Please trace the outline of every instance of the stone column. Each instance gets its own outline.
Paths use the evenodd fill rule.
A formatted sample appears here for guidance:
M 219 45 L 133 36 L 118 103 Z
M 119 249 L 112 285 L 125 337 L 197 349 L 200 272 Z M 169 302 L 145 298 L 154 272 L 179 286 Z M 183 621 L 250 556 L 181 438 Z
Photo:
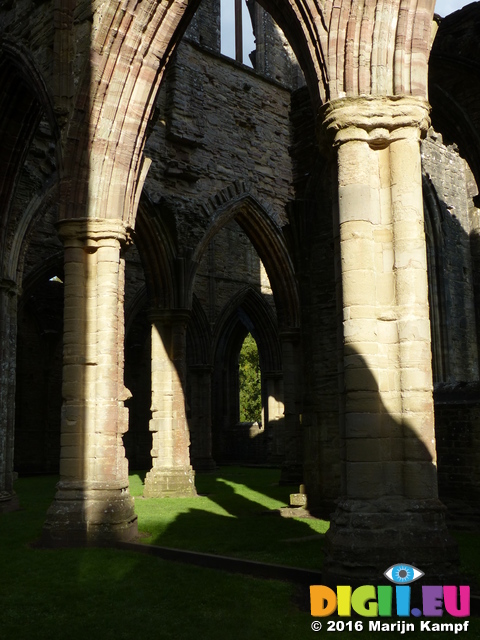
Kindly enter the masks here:
M 325 573 L 334 580 L 376 579 L 390 566 L 398 562 L 415 564 L 430 577 L 451 574 L 454 546 L 446 529 L 443 507 L 437 497 L 436 465 L 426 253 L 423 217 L 420 138 L 428 126 L 428 105 L 418 98 L 356 98 L 338 100 L 325 106 L 324 125 L 333 136 L 338 158 L 338 219 L 339 273 L 343 334 L 341 365 L 343 384 L 341 419 L 343 462 L 342 494 L 327 537 Z
M 152 329 L 152 417 L 149 428 L 152 432 L 152 470 L 146 475 L 144 497 L 185 496 L 195 496 L 194 472 L 190 463 L 190 440 L 186 414 L 185 392 L 186 372 L 186 329 L 189 318 L 189 311 L 183 310 L 159 310 L 151 313 Z
M 263 375 L 263 383 L 265 387 L 266 411 L 265 410 L 266 419 L 264 424 L 269 442 L 268 451 L 268 458 L 270 463 L 282 464 L 285 457 L 285 436 L 284 432 L 285 414 L 283 384 L 283 372 L 265 372 Z
M 137 534 L 137 520 L 128 487 L 128 463 L 125 457 L 122 437 L 128 427 L 128 411 L 123 404 L 130 394 L 123 384 L 124 344 L 124 262 L 120 249 L 126 238 L 126 230 L 121 220 L 78 219 L 59 223 L 59 232 L 65 247 L 65 285 L 63 395 L 60 473 L 61 478 L 54 501 L 48 512 L 42 540 L 46 545 L 108 544 L 114 541 L 132 539 Z
M 16 283 L 8 279 L 0 278 L 0 415 L 0 513 L 14 510 L 18 508 L 18 499 L 13 489 L 14 429 L 15 419 L 16 348 L 17 310 L 17 290 Z
M 189 367 L 191 390 L 190 412 L 192 417 L 188 420 L 191 425 L 191 457 L 193 466 L 196 471 L 210 471 L 214 470 L 216 466 L 212 456 L 212 420 L 211 389 L 213 366 L 205 364 L 196 364 Z
M 299 389 L 300 371 L 299 354 L 300 334 L 298 329 L 280 331 L 280 337 L 282 348 L 282 355 L 284 402 L 284 431 L 285 455 L 281 471 L 281 484 L 303 483 L 303 452 L 302 435 L 299 411 Z

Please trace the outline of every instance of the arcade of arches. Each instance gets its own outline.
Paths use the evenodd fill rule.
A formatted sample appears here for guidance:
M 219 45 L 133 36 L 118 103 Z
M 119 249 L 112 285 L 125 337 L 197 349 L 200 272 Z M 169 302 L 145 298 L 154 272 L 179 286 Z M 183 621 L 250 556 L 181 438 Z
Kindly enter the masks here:
M 434 15 L 435 0 L 277 0 L 247 0 L 255 37 L 251 68 L 220 54 L 220 0 L 28 1 L 0 6 L 0 512 L 17 508 L 15 474 L 60 472 L 60 480 L 42 532 L 44 545 L 105 544 L 136 538 L 136 516 L 128 488 L 128 468 L 146 468 L 145 496 L 195 495 L 195 474 L 229 461 L 277 464 L 283 481 L 305 484 L 310 512 L 330 519 L 325 562 L 325 579 L 366 579 L 405 558 L 435 576 L 456 574 L 456 550 L 447 528 L 450 517 L 469 527 L 480 520 L 480 309 L 480 226 L 478 186 L 480 179 L 479 2 L 441 20 Z M 261 373 L 262 421 L 240 423 L 238 361 L 241 347 L 249 332 L 257 343 Z

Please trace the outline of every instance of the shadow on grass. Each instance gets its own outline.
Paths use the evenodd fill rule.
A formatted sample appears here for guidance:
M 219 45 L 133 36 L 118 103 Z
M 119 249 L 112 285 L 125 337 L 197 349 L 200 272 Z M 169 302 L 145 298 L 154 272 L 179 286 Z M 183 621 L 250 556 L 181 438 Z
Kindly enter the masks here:
M 282 518 L 277 510 L 288 504 L 290 492 L 297 491 L 296 487 L 278 486 L 279 470 L 226 467 L 213 474 L 197 475 L 196 481 L 199 497 L 176 499 L 172 498 L 144 500 L 141 496 L 141 475 L 135 474 L 130 490 L 136 497 L 136 509 L 139 516 L 139 529 L 143 534 L 149 533 L 146 543 L 216 554 L 234 556 L 264 562 L 321 570 L 323 536 L 329 525 L 323 520 Z
M 298 593 L 293 585 L 167 562 L 151 556 L 109 549 L 81 549 L 47 550 L 33 549 L 28 545 L 39 536 L 57 479 L 52 477 L 22 478 L 16 486 L 23 507 L 21 511 L 0 515 L 0 603 L 0 638 L 7 640 L 104 640 L 132 640 L 138 637 L 150 637 L 162 640 L 245 640 L 312 640 L 311 615 L 297 607 Z M 233 545 L 233 531 L 245 521 L 245 527 L 235 538 L 247 537 L 238 544 L 242 553 L 257 541 L 261 553 L 269 554 L 291 543 L 283 542 L 292 532 L 311 535 L 311 524 L 262 515 L 266 501 L 280 502 L 284 489 L 271 485 L 266 496 L 255 478 L 247 479 L 230 468 L 221 479 L 219 475 L 198 477 L 199 490 L 211 495 L 184 501 L 183 511 L 168 498 L 157 502 L 137 499 L 138 508 L 150 501 L 158 515 L 168 513 L 158 539 L 163 544 L 169 540 L 179 547 L 175 534 L 181 535 L 186 544 L 195 541 L 205 543 L 210 534 L 215 536 L 215 544 Z M 472 618 L 468 635 L 473 638 L 480 637 L 480 621 Z M 132 493 L 139 495 L 142 487 L 141 477 L 134 474 L 132 478 Z M 362 637 L 368 640 L 379 637 L 379 633 L 369 632 L 365 620 Z M 235 495 L 241 480 L 247 497 Z M 351 638 L 351 632 L 336 632 L 336 638 Z M 210 512 L 196 506 L 208 500 Z M 292 544 L 293 548 L 304 548 L 310 541 Z M 471 534 L 466 542 L 470 545 L 479 538 Z M 424 634 L 408 633 L 411 639 L 422 638 Z M 203 525 L 208 526 L 207 534 L 200 531 Z M 400 637 L 400 633 L 391 632 L 389 637 Z M 144 528 L 140 513 L 140 526 Z
M 254 638 L 293 639 L 311 636 L 309 613 L 300 612 L 293 602 L 294 589 L 290 584 L 263 580 L 169 562 L 135 553 L 106 549 L 65 549 L 49 550 L 33 549 L 29 545 L 39 537 L 47 509 L 51 501 L 57 479 L 52 477 L 20 479 L 16 487 L 22 503 L 22 511 L 0 515 L 0 562 L 2 579 L 0 583 L 0 638 L 7 640 L 85 640 L 132 640 L 138 637 L 150 637 L 165 640 L 197 640 L 204 637 L 213 640 Z

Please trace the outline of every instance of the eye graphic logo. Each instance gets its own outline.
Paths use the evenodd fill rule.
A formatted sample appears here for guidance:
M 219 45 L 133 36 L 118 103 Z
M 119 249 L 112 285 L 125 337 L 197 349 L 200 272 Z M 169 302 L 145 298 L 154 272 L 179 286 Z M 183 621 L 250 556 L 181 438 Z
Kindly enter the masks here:
M 399 585 L 405 585 L 413 582 L 424 576 L 425 573 L 415 567 L 408 564 L 395 564 L 384 572 L 384 576 L 393 583 Z

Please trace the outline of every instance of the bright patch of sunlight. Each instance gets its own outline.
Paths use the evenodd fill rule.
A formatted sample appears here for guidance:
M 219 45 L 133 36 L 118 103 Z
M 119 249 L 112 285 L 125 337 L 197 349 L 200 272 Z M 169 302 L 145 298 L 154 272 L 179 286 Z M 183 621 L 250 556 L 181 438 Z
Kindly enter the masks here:
M 284 502 L 271 498 L 261 493 L 249 488 L 242 484 L 219 478 L 218 481 L 225 484 L 233 489 L 235 493 L 253 502 L 255 502 L 267 509 L 277 509 L 286 506 Z
M 136 473 L 131 473 L 129 476 L 129 486 L 130 494 L 135 497 L 136 496 L 143 496 L 143 481 L 141 477 Z

